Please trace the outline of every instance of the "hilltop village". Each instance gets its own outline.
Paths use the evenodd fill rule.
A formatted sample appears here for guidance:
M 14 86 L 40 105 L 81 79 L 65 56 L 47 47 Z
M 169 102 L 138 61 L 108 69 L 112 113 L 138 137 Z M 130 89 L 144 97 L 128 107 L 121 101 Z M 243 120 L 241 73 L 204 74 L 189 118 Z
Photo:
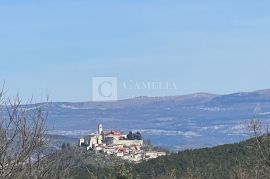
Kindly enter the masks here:
M 138 162 L 145 160 L 151 159 L 166 155 L 166 153 L 161 151 L 157 151 L 145 149 L 146 148 L 141 135 L 139 131 L 135 133 L 130 132 L 126 135 L 122 132 L 117 130 L 103 131 L 103 125 L 99 123 L 97 133 L 93 133 L 79 140 L 79 147 L 83 147 L 87 150 L 91 150 L 97 152 L 103 153 L 106 155 L 113 155 L 129 161 Z

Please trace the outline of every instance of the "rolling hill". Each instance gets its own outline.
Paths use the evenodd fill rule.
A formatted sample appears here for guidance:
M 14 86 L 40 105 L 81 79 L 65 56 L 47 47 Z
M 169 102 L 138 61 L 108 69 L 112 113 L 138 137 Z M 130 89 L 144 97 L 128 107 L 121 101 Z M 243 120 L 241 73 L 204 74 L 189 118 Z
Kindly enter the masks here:
M 205 93 L 199 93 L 181 96 L 155 97 L 140 97 L 112 102 L 80 102 L 76 103 L 66 102 L 54 102 L 49 105 L 49 116 L 47 126 L 50 134 L 63 135 L 77 137 L 91 132 L 95 132 L 98 123 L 103 123 L 105 129 L 119 129 L 127 132 L 131 130 L 137 130 L 141 131 L 145 139 L 148 138 L 156 145 L 167 147 L 176 150 L 180 150 L 190 148 L 206 147 L 241 141 L 249 137 L 247 129 L 247 124 L 249 120 L 255 117 L 264 121 L 269 121 L 270 117 L 270 90 L 262 90 L 253 92 L 237 93 L 226 95 L 217 95 Z M 28 104 L 28 108 L 34 107 Z

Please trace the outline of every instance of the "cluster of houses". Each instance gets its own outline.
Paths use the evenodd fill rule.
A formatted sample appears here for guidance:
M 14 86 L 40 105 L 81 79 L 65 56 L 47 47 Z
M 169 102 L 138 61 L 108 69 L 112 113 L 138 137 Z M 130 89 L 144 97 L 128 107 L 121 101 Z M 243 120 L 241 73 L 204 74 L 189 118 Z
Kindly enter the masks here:
M 142 160 L 146 160 L 166 155 L 166 153 L 165 152 L 153 151 L 152 150 L 148 151 L 144 150 L 144 144 L 140 133 L 139 132 L 135 133 L 130 133 L 126 135 L 120 131 L 116 130 L 104 131 L 103 130 L 102 124 L 99 124 L 97 133 L 93 133 L 80 139 L 79 142 L 79 146 L 84 147 L 85 147 L 86 150 L 90 150 L 98 152 L 103 153 L 106 155 L 112 155 L 120 157 L 125 160 L 136 162 L 138 162 Z

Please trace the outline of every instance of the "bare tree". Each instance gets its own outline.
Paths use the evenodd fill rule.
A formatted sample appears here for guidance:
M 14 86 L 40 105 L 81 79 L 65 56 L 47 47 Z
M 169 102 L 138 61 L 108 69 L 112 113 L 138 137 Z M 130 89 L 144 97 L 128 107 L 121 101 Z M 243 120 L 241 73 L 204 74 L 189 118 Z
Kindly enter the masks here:
M 251 120 L 250 125 L 249 123 L 249 128 L 252 132 L 255 138 L 256 142 L 256 147 L 260 157 L 270 169 L 270 135 L 268 125 L 265 125 L 265 127 L 263 130 L 263 126 L 261 121 L 259 120 Z
M 44 104 L 46 105 L 48 103 L 43 103 L 43 105 L 36 105 L 30 104 L 32 100 L 29 101 L 29 105 L 22 104 L 22 102 L 18 95 L 13 100 L 6 98 L 5 94 L 4 87 L 0 90 L 0 178 L 43 178 L 49 169 L 50 163 L 46 157 L 48 156 L 48 152 L 46 152 L 47 141 L 45 135 L 45 123 L 47 116 L 47 110 L 44 110 Z
M 87 172 L 88 178 L 97 178 L 95 173 L 88 166 L 87 159 L 88 153 L 80 148 L 72 147 L 65 147 L 61 149 L 53 147 L 48 137 L 45 125 L 48 114 L 49 103 L 47 97 L 47 102 L 36 104 L 32 99 L 23 104 L 18 95 L 13 99 L 6 97 L 6 93 L 3 86 L 2 89 L 0 87 L 0 179 L 52 179 L 71 178 L 72 172 L 77 170 L 83 167 Z
M 254 140 L 251 140 L 251 144 L 250 149 L 254 154 L 256 158 L 257 158 L 255 163 L 255 161 L 253 161 L 253 170 L 254 176 L 252 177 L 261 178 L 269 178 L 270 172 L 270 138 L 269 125 L 265 123 L 264 123 L 260 120 L 254 119 L 248 124 L 249 129 L 252 133 L 252 137 L 254 137 Z

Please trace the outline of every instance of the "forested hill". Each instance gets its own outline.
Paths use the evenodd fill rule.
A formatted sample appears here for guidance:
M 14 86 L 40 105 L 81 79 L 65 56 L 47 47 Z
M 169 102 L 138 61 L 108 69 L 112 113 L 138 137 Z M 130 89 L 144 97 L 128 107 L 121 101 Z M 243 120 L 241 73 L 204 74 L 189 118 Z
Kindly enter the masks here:
M 223 178 L 257 178 L 257 176 L 261 176 L 258 178 L 270 178 L 266 171 L 264 171 L 264 162 L 260 159 L 254 139 L 239 143 L 219 146 L 212 148 L 206 148 L 202 149 L 188 150 L 155 159 L 135 165 L 133 169 L 134 174 L 138 175 L 142 178 L 210 178 L 216 178 L 214 179 Z
M 211 179 L 228 178 L 242 178 L 246 179 L 251 178 L 269 178 L 270 174 L 264 161 L 262 161 L 257 150 L 258 148 L 254 139 L 252 139 L 239 143 L 219 146 L 212 148 L 206 148 L 182 151 L 178 153 L 174 153 L 168 156 L 161 157 L 137 164 L 123 164 L 106 168 L 97 168 L 93 166 L 88 166 L 91 168 L 93 176 L 98 173 L 98 178 L 141 178 L 145 179 L 154 178 L 166 179 L 191 178 L 199 179 L 204 178 Z M 80 169 L 80 173 L 76 172 L 76 178 L 86 178 L 87 174 L 84 169 Z

